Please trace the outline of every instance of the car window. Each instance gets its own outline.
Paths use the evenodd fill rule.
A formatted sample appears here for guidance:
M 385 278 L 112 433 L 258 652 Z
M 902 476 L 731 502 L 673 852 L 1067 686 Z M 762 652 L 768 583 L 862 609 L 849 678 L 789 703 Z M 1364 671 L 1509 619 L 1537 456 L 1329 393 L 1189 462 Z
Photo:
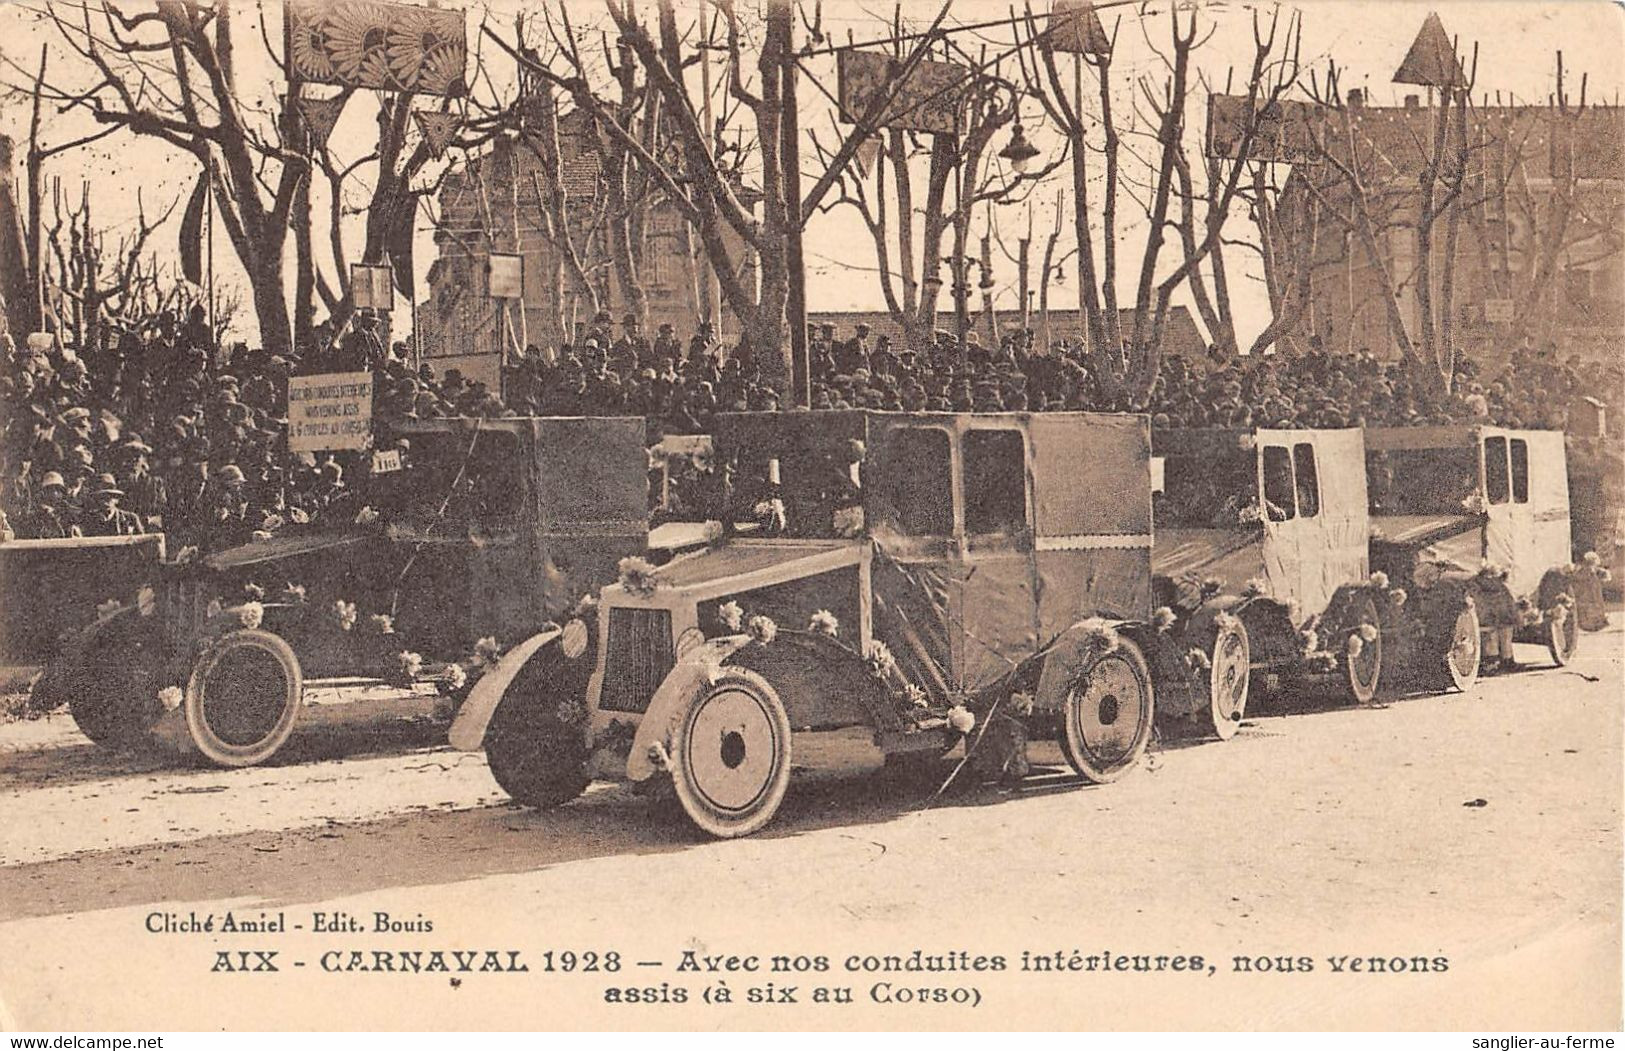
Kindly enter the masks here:
M 1265 445 L 1262 450 L 1263 494 L 1266 504 L 1264 509 L 1269 521 L 1283 521 L 1295 516 L 1295 483 L 1290 450 L 1284 446 Z
M 1026 526 L 1026 476 L 1025 445 L 1021 432 L 1014 430 L 970 430 L 963 438 L 963 460 L 966 532 L 972 535 L 999 534 L 1019 531 Z
M 1312 518 L 1318 515 L 1320 500 L 1317 469 L 1314 447 L 1309 443 L 1297 443 L 1294 447 L 1293 454 L 1295 474 L 1297 505 L 1299 515 L 1304 518 Z
M 1527 442 L 1522 439 L 1512 439 L 1509 444 L 1511 467 L 1511 482 L 1512 498 L 1515 503 L 1527 503 L 1529 499 L 1529 467 Z
M 1506 437 L 1496 436 L 1485 438 L 1483 443 L 1484 457 L 1484 476 L 1486 496 L 1491 505 L 1507 503 L 1509 496 L 1508 445 Z
M 883 466 L 876 488 L 876 493 L 892 523 L 904 533 L 922 536 L 947 536 L 953 533 L 953 521 L 950 441 L 947 432 L 934 428 L 897 428 L 887 437 Z

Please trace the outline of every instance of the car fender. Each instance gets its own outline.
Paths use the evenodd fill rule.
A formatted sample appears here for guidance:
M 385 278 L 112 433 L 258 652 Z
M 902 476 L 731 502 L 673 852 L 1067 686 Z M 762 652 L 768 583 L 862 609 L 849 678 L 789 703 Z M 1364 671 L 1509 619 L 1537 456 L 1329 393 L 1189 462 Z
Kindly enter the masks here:
M 483 746 L 486 732 L 495 711 L 511 683 L 525 665 L 543 648 L 561 637 L 564 629 L 555 626 L 542 631 L 509 650 L 473 686 L 450 729 L 448 736 L 452 748 L 465 751 L 479 751 Z
M 712 678 L 734 654 L 752 641 L 749 635 L 735 635 L 712 639 L 691 648 L 681 656 L 656 690 L 638 726 L 626 764 L 626 777 L 635 783 L 647 780 L 661 767 L 651 753 L 657 744 L 661 750 L 668 750 L 677 721 L 686 709 L 695 689 Z
M 1094 650 L 1103 649 L 1109 652 L 1127 639 L 1143 652 L 1144 648 L 1136 637 L 1144 626 L 1138 622 L 1106 619 L 1096 617 L 1076 622 L 1063 632 L 1046 649 L 1042 657 L 1043 662 L 1035 705 L 1038 711 L 1056 713 L 1062 711 L 1070 681 L 1070 671 Z

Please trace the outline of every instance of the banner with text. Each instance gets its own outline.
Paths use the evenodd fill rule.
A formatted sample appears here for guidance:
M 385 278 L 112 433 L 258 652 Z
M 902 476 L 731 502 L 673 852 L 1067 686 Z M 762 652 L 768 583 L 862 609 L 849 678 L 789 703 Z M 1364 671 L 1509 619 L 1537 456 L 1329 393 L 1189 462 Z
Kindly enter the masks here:
M 295 453 L 341 450 L 359 450 L 367 446 L 371 430 L 373 405 L 373 378 L 370 372 L 324 374 L 290 378 L 288 395 L 289 451 Z

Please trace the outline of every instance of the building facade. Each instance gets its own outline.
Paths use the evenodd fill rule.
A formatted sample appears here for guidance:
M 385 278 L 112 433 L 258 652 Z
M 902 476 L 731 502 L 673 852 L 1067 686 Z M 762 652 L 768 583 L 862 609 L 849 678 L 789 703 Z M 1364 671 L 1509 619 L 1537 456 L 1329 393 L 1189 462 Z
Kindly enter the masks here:
M 1622 149 L 1625 109 L 1592 105 L 1575 114 L 1544 107 L 1470 106 L 1464 124 L 1466 164 L 1452 267 L 1446 218 L 1434 222 L 1431 287 L 1439 323 L 1445 272 L 1450 270 L 1450 321 L 1455 347 L 1474 356 L 1503 357 L 1528 337 L 1539 345 L 1554 344 L 1562 356 L 1617 352 L 1618 334 L 1625 325 L 1625 224 L 1622 212 Z M 1384 297 L 1392 291 L 1411 340 L 1418 343 L 1423 321 L 1418 268 L 1422 178 L 1433 149 L 1439 112 L 1413 95 L 1400 106 L 1371 106 L 1353 91 L 1343 111 L 1326 115 L 1322 128 L 1326 150 L 1360 173 L 1379 250 L 1375 267 L 1358 231 L 1358 208 L 1341 176 L 1326 162 L 1295 167 L 1279 203 L 1290 234 L 1274 244 L 1279 259 L 1305 250 L 1303 211 L 1319 200 L 1310 303 L 1293 333 L 1302 340 L 1315 335 L 1327 350 L 1400 357 Z M 1451 139 L 1442 155 L 1439 195 L 1452 183 L 1463 133 L 1451 114 Z

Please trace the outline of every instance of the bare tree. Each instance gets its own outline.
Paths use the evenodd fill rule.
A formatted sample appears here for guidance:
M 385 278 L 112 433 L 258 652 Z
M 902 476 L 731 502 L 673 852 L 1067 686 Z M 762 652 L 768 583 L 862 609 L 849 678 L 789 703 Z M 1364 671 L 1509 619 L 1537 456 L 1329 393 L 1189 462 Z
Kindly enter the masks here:
M 1041 31 L 1029 8 L 1024 21 L 1035 59 L 1024 71 L 1030 88 L 1072 142 L 1075 233 L 1078 247 L 1079 295 L 1094 378 L 1110 401 L 1124 408 L 1146 405 L 1155 381 L 1172 297 L 1222 245 L 1226 218 L 1244 191 L 1245 161 L 1207 163 L 1200 221 L 1185 146 L 1186 113 L 1194 97 L 1192 56 L 1213 32 L 1201 33 L 1199 11 L 1170 10 L 1168 49 L 1160 49 L 1151 36 L 1149 11 L 1140 12 L 1148 43 L 1161 59 L 1166 71 L 1160 86 L 1143 77 L 1134 86 L 1144 119 L 1129 126 L 1154 128 L 1151 155 L 1141 158 L 1128 146 L 1113 114 L 1114 86 L 1111 69 L 1119 27 L 1108 36 L 1098 22 L 1085 24 L 1091 47 L 1073 57 L 1072 84 L 1068 92 L 1052 31 Z M 1297 78 L 1301 25 L 1293 15 L 1282 31 L 1278 12 L 1271 15 L 1267 27 L 1256 11 L 1253 18 L 1254 54 L 1248 80 L 1249 114 L 1240 130 L 1237 158 L 1248 158 L 1264 113 L 1290 90 Z M 1135 286 L 1132 328 L 1124 334 L 1117 299 L 1118 196 L 1130 175 L 1124 164 L 1125 154 L 1140 162 L 1146 223 Z M 1098 90 L 1101 146 L 1091 146 L 1087 135 L 1090 119 L 1083 111 L 1082 65 L 1092 68 Z M 1101 156 L 1105 186 L 1100 214 L 1102 226 L 1098 256 L 1090 221 L 1090 155 Z M 1169 227 L 1181 234 L 1182 260 L 1165 273 L 1159 267 Z M 1183 214 L 1177 220 L 1170 212 L 1177 193 Z M 1210 306 L 1216 323 L 1224 316 L 1216 306 Z M 1095 18 L 1086 7 L 1078 18 Z

